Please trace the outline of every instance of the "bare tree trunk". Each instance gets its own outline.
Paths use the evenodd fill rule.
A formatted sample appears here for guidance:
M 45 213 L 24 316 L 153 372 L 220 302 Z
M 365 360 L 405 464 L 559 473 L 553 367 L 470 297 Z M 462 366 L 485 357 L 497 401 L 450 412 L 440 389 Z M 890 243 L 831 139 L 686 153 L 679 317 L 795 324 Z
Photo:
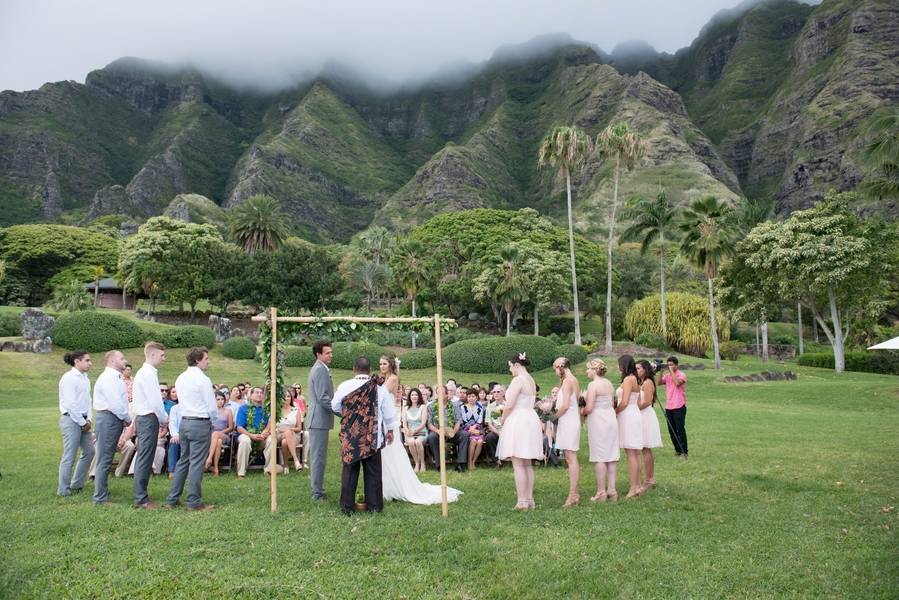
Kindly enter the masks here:
M 834 352 L 835 364 L 835 370 L 838 374 L 844 372 L 845 368 L 844 343 L 845 339 L 842 328 L 840 313 L 836 303 L 836 298 L 832 286 L 828 286 L 827 290 L 832 322 L 834 327 L 832 342 Z
M 667 322 L 666 309 L 665 286 L 665 276 L 664 261 L 665 257 L 664 242 L 664 237 L 662 232 L 660 231 L 659 235 L 660 249 L 660 297 L 661 319 L 662 333 L 667 342 Z
M 506 308 L 506 335 L 508 338 L 511 334 L 511 313 Z
M 819 343 L 819 339 L 818 328 L 816 320 L 813 318 L 812 324 L 813 326 L 813 341 L 817 344 Z
M 719 344 L 715 311 L 714 305 L 713 286 L 713 280 L 710 276 L 708 279 L 708 288 L 710 312 L 710 319 L 715 365 L 715 369 L 720 369 L 720 357 Z
M 99 295 L 99 281 L 100 283 L 99 277 L 95 282 L 94 304 L 95 308 L 99 306 L 98 293 Z M 123 288 L 123 295 L 125 291 L 123 286 Z M 123 302 L 123 304 L 123 310 L 125 307 Z
M 754 354 L 760 358 L 761 356 L 760 333 L 760 326 L 757 320 L 755 324 L 755 338 L 756 336 L 755 350 Z
M 798 348 L 800 356 L 804 353 L 804 335 L 802 319 L 802 309 L 801 302 L 797 302 L 798 331 Z
M 412 317 L 415 318 L 416 316 L 416 300 L 414 295 L 412 298 Z M 412 349 L 416 349 L 416 332 L 412 331 Z
M 539 313 L 538 306 L 535 302 L 534 311 L 534 335 L 539 337 Z
M 761 325 L 762 341 L 762 347 L 761 354 L 763 362 L 769 362 L 768 335 L 768 323 L 766 319 Z
M 573 222 L 571 192 L 570 174 L 567 167 L 565 167 L 567 199 L 567 208 L 570 254 L 570 262 L 572 278 L 573 302 L 575 334 L 575 344 L 581 344 L 581 335 L 579 306 L 577 280 L 575 262 L 575 247 L 573 233 Z
M 614 185 L 613 202 L 609 228 L 607 252 L 607 289 L 605 313 L 605 350 L 606 354 L 611 354 L 612 350 L 612 324 L 611 311 L 612 289 L 612 248 L 613 242 L 617 208 L 620 167 L 620 157 L 618 157 L 614 172 Z

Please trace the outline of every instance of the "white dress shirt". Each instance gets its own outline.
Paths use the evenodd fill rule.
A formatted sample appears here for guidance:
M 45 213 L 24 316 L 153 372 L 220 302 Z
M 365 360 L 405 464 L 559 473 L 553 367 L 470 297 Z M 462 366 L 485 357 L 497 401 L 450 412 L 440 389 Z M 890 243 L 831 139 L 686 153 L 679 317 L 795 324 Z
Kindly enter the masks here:
M 107 366 L 97 379 L 94 387 L 93 400 L 93 407 L 95 411 L 109 411 L 121 420 L 127 423 L 131 422 L 128 406 L 127 392 L 121 372 Z
M 139 416 L 155 414 L 161 424 L 165 423 L 168 419 L 164 406 L 161 393 L 159 387 L 158 370 L 150 364 L 145 362 L 135 375 L 133 383 L 133 410 L 135 415 Z
M 378 433 L 377 444 L 379 448 L 383 446 L 385 426 L 390 430 L 397 426 L 396 414 L 392 396 L 382 384 L 378 388 Z M 363 385 L 370 379 L 370 375 L 357 375 L 352 379 L 342 382 L 335 391 L 331 404 L 332 410 L 338 414 L 342 413 L 342 399 Z
M 83 373 L 73 367 L 60 378 L 59 385 L 59 406 L 61 414 L 67 414 L 78 426 L 83 426 L 90 417 L 91 407 L 90 383 L 87 373 Z
M 180 436 L 181 412 L 181 408 L 180 404 L 175 404 L 170 410 L 168 417 L 169 417 L 169 432 L 171 436 Z
M 213 385 L 209 377 L 199 367 L 191 366 L 178 376 L 175 384 L 181 409 L 181 418 L 188 417 L 215 419 L 217 412 L 217 408 Z

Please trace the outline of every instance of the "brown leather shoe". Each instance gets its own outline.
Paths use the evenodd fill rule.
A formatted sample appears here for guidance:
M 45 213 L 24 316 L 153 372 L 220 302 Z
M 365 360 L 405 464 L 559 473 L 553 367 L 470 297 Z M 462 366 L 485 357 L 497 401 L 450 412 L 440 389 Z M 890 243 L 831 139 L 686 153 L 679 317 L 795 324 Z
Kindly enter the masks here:
M 134 504 L 133 507 L 139 509 L 149 509 L 151 510 L 159 508 L 159 504 L 152 501 L 148 501 L 148 502 L 140 504 Z
M 201 503 L 192 506 L 187 504 L 187 510 L 191 511 L 206 512 L 210 511 L 214 509 L 214 505 L 208 504 Z
M 180 502 L 175 502 L 177 503 L 165 503 L 163 507 L 163 508 L 167 510 L 171 510 L 182 507 Z

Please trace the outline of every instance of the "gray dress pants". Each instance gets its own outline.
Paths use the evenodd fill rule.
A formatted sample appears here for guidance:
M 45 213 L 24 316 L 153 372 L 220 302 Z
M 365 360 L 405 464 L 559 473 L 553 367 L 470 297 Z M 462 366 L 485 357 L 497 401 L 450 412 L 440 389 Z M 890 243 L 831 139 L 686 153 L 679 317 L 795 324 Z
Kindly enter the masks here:
M 57 494 L 61 496 L 69 496 L 73 490 L 82 490 L 95 452 L 93 438 L 93 432 L 83 432 L 80 427 L 67 415 L 61 415 L 60 426 L 63 442 L 63 453 L 60 461 Z M 72 474 L 72 469 L 79 447 L 81 448 L 81 456 L 78 461 L 74 476 Z
M 330 429 L 325 429 L 309 428 L 309 448 L 311 495 L 313 500 L 321 499 L 324 495 L 324 490 L 323 485 L 326 466 Z
M 138 505 L 145 504 L 150 501 L 147 490 L 156 451 L 159 428 L 158 417 L 153 413 L 146 415 L 140 415 L 136 417 L 137 447 L 134 468 L 134 503 Z
M 93 497 L 94 503 L 103 503 L 108 501 L 108 477 L 118 442 L 124 428 L 125 423 L 112 413 L 105 411 L 100 411 L 95 414 L 96 422 L 96 449 L 97 459 L 94 480 L 95 491 Z
M 181 423 L 179 431 L 180 441 L 180 456 L 176 465 L 167 501 L 169 505 L 178 505 L 186 480 L 188 485 L 187 506 L 196 507 L 202 503 L 201 484 L 207 458 L 211 442 L 212 425 L 210 419 L 202 419 L 183 417 Z M 153 446 L 155 450 L 155 441 Z

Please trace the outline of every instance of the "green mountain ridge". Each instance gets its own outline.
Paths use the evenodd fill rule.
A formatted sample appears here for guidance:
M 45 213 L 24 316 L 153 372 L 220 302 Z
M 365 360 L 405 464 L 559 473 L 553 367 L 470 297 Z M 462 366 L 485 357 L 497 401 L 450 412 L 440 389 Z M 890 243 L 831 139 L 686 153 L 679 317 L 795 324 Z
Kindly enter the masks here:
M 594 136 L 612 121 L 627 120 L 649 140 L 650 151 L 637 170 L 622 177 L 621 196 L 652 195 L 663 185 L 677 203 L 710 193 L 737 203 L 741 195 L 773 196 L 782 214 L 808 206 L 831 188 L 852 190 L 862 178 L 857 154 L 866 120 L 879 108 L 899 103 L 899 9 L 888 0 L 828 0 L 814 7 L 789 0 L 769 0 L 718 14 L 690 46 L 672 55 L 658 54 L 645 44 L 624 44 L 610 55 L 560 36 L 554 43 L 499 49 L 495 58 L 469 76 L 389 93 L 372 91 L 341 76 L 327 76 L 275 93 L 237 91 L 198 72 L 126 57 L 88 75 L 84 85 L 68 82 L 47 84 L 32 92 L 0 92 L 0 225 L 45 220 L 78 223 L 107 214 L 124 214 L 140 219 L 162 213 L 178 194 L 198 194 L 227 209 L 258 193 L 270 194 L 281 202 L 298 234 L 312 241 L 344 241 L 374 222 L 404 229 L 439 213 L 477 207 L 504 208 L 532 207 L 557 218 L 562 215 L 563 185 L 536 161 L 538 143 L 554 125 L 575 124 Z M 581 232 L 603 237 L 611 194 L 610 169 L 596 153 L 576 177 L 575 215 Z M 871 210 L 895 213 L 895 204 L 881 203 Z

